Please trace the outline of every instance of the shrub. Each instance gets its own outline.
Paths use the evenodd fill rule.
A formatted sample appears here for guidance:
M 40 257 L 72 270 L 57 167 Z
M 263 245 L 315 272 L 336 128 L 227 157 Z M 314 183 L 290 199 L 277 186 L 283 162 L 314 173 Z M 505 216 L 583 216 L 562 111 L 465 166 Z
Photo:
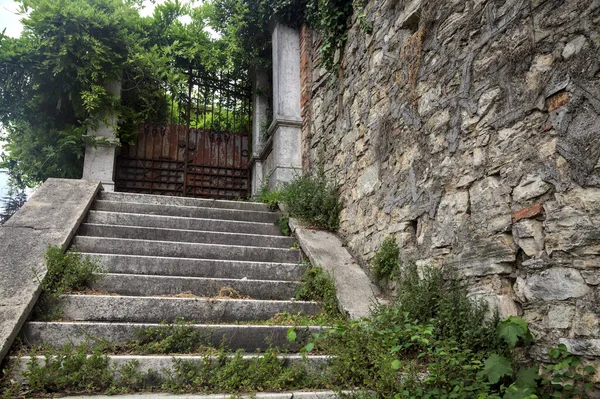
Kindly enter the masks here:
M 391 279 L 397 272 L 400 265 L 399 256 L 399 248 L 394 238 L 392 236 L 385 238 L 372 261 L 372 269 L 375 276 L 379 279 Z
M 290 182 L 285 184 L 281 192 L 281 201 L 286 204 L 291 217 L 297 218 L 313 227 L 336 231 L 339 226 L 339 216 L 342 206 L 337 188 L 338 187 L 326 178 L 323 171 L 319 170 L 315 175 L 304 174 L 295 178 Z
M 424 267 L 422 271 L 423 278 L 419 277 L 416 265 L 410 263 L 400 271 L 398 280 L 396 305 L 402 313 L 408 313 L 415 323 L 430 323 L 433 319 L 436 335 L 440 339 L 449 339 L 455 341 L 463 348 L 475 351 L 501 351 L 505 346 L 498 336 L 497 331 L 499 320 L 496 314 L 489 319 L 487 303 L 481 300 L 475 300 L 467 296 L 467 291 L 463 283 L 458 277 L 455 271 L 449 270 L 445 279 L 442 270 L 431 267 Z

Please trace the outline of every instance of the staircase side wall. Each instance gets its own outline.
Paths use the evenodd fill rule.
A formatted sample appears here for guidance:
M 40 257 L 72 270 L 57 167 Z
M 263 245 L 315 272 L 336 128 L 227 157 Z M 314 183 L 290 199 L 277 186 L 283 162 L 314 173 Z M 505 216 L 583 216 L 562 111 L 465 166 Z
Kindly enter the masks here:
M 59 246 L 66 249 L 101 187 L 99 182 L 81 180 L 49 179 L 39 187 L 25 205 L 10 218 L 4 225 L 0 226 L 0 362 L 4 358 L 36 302 L 41 290 L 40 283 L 46 274 L 45 252 L 49 246 Z
M 504 315 L 521 314 L 529 323 L 538 341 L 534 352 L 542 356 L 546 346 L 565 342 L 574 353 L 600 357 L 600 88 L 600 2 L 592 0 L 554 1 L 523 1 L 370 0 L 364 8 L 364 21 L 372 26 L 372 33 L 366 33 L 355 11 L 341 59 L 341 71 L 331 76 L 318 65 L 319 36 L 303 31 L 301 57 L 304 166 L 324 162 L 326 171 L 338 181 L 344 203 L 340 233 L 366 266 L 386 236 L 393 235 L 401 245 L 404 258 L 425 265 L 453 265 L 467 278 L 471 293 L 486 299 Z

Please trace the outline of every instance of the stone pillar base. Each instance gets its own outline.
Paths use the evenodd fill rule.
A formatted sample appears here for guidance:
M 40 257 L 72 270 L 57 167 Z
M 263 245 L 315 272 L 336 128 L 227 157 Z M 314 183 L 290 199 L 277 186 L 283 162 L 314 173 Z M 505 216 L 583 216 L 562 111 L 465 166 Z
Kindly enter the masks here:
M 251 194 L 254 199 L 257 196 L 262 186 L 264 181 L 263 170 L 263 161 L 259 159 L 254 159 L 252 163 L 251 171 L 252 175 L 252 187 Z
M 301 144 L 301 120 L 279 119 L 275 119 L 270 127 L 269 131 L 273 139 L 273 147 L 272 151 L 273 157 L 273 167 L 271 172 L 270 170 L 269 188 L 274 189 L 282 184 L 293 180 L 295 176 L 302 173 Z
M 116 147 L 103 145 L 94 146 L 90 145 L 86 147 L 84 162 L 84 166 L 82 179 L 93 181 L 100 181 L 104 190 L 107 191 L 114 191 L 114 175 L 115 167 Z

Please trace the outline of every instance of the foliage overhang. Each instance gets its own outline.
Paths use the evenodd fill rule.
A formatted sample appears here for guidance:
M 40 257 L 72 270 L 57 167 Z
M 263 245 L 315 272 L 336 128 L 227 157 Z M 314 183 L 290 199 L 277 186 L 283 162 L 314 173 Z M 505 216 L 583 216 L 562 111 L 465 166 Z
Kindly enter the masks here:
M 116 111 L 118 118 L 118 134 L 122 142 L 134 138 L 137 123 L 159 117 L 171 99 L 179 93 L 187 93 L 187 71 L 193 69 L 205 72 L 231 70 L 234 65 L 228 56 L 226 42 L 221 39 L 212 39 L 206 29 L 213 5 L 207 4 L 194 7 L 171 0 L 156 6 L 152 17 L 140 17 L 141 1 L 103 0 L 21 0 L 24 30 L 20 38 L 0 36 L 0 118 L 7 154 L 3 155 L 0 167 L 7 169 L 13 185 L 18 187 L 33 186 L 51 177 L 81 178 L 85 145 L 93 141 L 85 134 L 105 117 L 107 111 Z M 122 83 L 121 99 L 106 89 L 114 80 Z M 188 16 L 191 22 L 187 24 L 180 22 L 181 16 Z M 239 68 L 233 74 L 244 74 Z

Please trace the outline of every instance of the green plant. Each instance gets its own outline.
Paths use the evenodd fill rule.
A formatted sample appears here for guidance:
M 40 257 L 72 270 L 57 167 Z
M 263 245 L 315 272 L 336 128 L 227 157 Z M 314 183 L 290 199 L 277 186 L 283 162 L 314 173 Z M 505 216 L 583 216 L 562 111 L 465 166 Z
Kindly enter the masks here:
M 332 277 L 328 274 L 319 266 L 315 267 L 309 267 L 303 275 L 300 284 L 296 290 L 295 297 L 297 300 L 310 301 L 318 301 L 322 302 L 321 306 L 326 314 L 332 319 L 339 319 L 341 315 L 338 308 L 335 283 Z
M 268 391 L 277 391 L 302 388 L 322 388 L 326 386 L 322 377 L 313 374 L 306 368 L 298 364 L 286 366 L 278 356 L 278 352 L 274 349 L 269 349 L 264 354 L 254 357 L 247 357 L 244 351 L 238 350 L 232 355 L 222 351 L 215 357 L 204 356 L 200 362 L 195 363 L 180 359 L 175 359 L 175 369 L 163 384 L 163 389 L 173 392 L 226 392 L 230 393 Z
M 214 348 L 210 345 L 210 333 L 193 328 L 193 321 L 186 321 L 180 317 L 176 317 L 174 323 L 169 323 L 163 322 L 161 327 L 151 327 L 136 329 L 134 332 L 133 339 L 123 347 L 129 352 L 144 354 L 184 354 L 204 352 L 214 352 Z
M 443 270 L 426 266 L 421 268 L 421 278 L 415 264 L 408 264 L 403 267 L 398 276 L 396 305 L 403 312 L 407 312 L 416 323 L 428 323 L 434 320 L 435 334 L 440 339 L 452 339 L 463 348 L 470 349 L 475 352 L 486 351 L 496 351 L 502 353 L 506 352 L 506 345 L 496 331 L 499 321 L 496 314 L 488 318 L 488 308 L 486 302 L 469 298 L 465 285 L 453 269 Z
M 289 225 L 289 217 L 283 216 L 282 216 L 277 219 L 276 223 L 281 231 L 285 236 L 289 236 L 291 233 Z
M 79 290 L 83 288 L 90 283 L 102 278 L 103 267 L 89 256 L 76 253 L 73 249 L 64 253 L 60 247 L 51 246 L 46 251 L 45 256 L 47 271 L 44 277 L 40 281 L 42 292 L 34 310 L 35 317 L 45 320 L 55 319 L 59 317 L 61 312 L 60 308 L 56 306 L 58 298 L 62 295 Z
M 371 263 L 374 275 L 379 279 L 385 278 L 386 279 L 391 279 L 398 270 L 400 266 L 399 255 L 400 251 L 395 239 L 392 236 L 385 238 Z
M 3 210 L 0 214 L 0 225 L 4 224 L 5 222 L 9 220 L 11 216 L 15 213 L 27 202 L 27 196 L 26 191 L 22 190 L 17 192 L 12 192 L 8 195 L 2 198 L 3 206 Z
M 278 205 L 281 200 L 282 196 L 281 192 L 278 190 L 269 190 L 269 180 L 265 179 L 259 188 L 256 198 L 257 201 L 267 204 L 267 206 L 270 210 L 274 211 L 278 209 Z
M 582 399 L 587 397 L 587 393 L 594 388 L 593 378 L 596 373 L 596 369 L 590 365 L 584 365 L 580 359 L 569 352 L 564 344 L 561 344 L 556 347 L 549 349 L 549 354 L 550 358 L 553 363 L 542 366 L 541 384 L 544 392 L 544 398 L 573 398 Z
M 270 29 L 270 23 L 274 20 L 297 29 L 305 24 L 319 32 L 323 40 L 320 50 L 322 64 L 328 71 L 334 71 L 337 67 L 339 62 L 335 58 L 336 51 L 342 51 L 347 38 L 348 22 L 354 10 L 352 0 L 215 0 L 214 24 L 230 44 L 235 53 L 239 63 L 246 65 L 255 65 L 268 56 L 271 44 Z M 355 4 L 362 10 L 362 0 Z M 368 24 L 364 23 L 360 26 L 367 30 Z
M 314 227 L 335 231 L 338 229 L 340 221 L 340 213 L 342 205 L 336 185 L 325 177 L 323 170 L 321 169 L 315 174 L 304 174 L 296 177 L 290 182 L 285 184 L 281 190 L 280 199 L 287 207 L 290 217 L 297 218 L 306 223 Z
M 98 350 L 93 350 L 89 356 L 87 350 L 89 344 L 85 343 L 76 347 L 67 344 L 61 349 L 52 352 L 46 351 L 45 360 L 37 359 L 35 351 L 28 362 L 24 375 L 28 382 L 29 388 L 32 392 L 38 393 L 61 392 L 103 392 L 111 385 L 114 371 L 111 367 L 109 358 Z

